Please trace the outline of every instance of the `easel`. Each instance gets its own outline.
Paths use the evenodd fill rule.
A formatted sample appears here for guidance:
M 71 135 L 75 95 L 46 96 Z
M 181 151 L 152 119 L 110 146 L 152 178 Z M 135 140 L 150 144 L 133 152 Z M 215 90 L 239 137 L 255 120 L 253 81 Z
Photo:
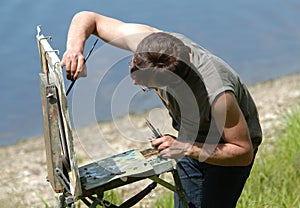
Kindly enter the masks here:
M 151 148 L 143 151 L 135 150 L 130 150 L 82 167 L 78 167 L 73 141 L 70 118 L 65 91 L 60 60 L 57 54 L 58 50 L 53 50 L 48 41 L 51 37 L 42 36 L 40 27 L 37 27 L 37 40 L 41 61 L 40 85 L 44 125 L 44 135 L 48 175 L 48 179 L 54 191 L 59 194 L 59 199 L 58 208 L 75 208 L 75 204 L 79 199 L 90 208 L 94 208 L 98 205 L 105 207 L 115 208 L 120 207 L 124 208 L 131 207 L 137 203 L 153 190 L 157 184 L 161 185 L 172 191 L 177 193 L 184 207 L 188 207 L 187 200 L 177 173 L 172 160 L 161 158 L 154 154 L 151 154 Z M 104 199 L 104 192 L 110 190 L 136 182 L 148 178 L 154 181 L 138 194 L 132 197 L 118 206 L 109 202 Z M 169 183 L 158 176 L 164 173 L 171 173 L 174 179 L 175 185 Z M 135 166 L 139 167 L 138 171 L 128 168 Z

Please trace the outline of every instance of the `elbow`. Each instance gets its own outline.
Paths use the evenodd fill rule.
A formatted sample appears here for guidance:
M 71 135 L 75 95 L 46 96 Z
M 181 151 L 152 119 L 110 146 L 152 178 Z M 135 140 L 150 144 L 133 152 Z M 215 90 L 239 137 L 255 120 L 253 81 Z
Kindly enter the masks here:
M 94 18 L 97 14 L 94 12 L 82 10 L 82 11 L 77 12 L 73 17 L 72 19 L 73 21 L 76 20 L 74 21 L 78 20 L 87 19 L 91 20 L 94 19 Z
M 241 164 L 239 165 L 244 166 L 248 166 L 253 162 L 254 152 L 253 154 L 253 149 L 251 148 L 247 148 L 241 156 Z
M 73 19 L 84 18 L 87 16 L 91 15 L 93 13 L 89 11 L 83 11 L 85 10 L 77 12 L 74 16 Z

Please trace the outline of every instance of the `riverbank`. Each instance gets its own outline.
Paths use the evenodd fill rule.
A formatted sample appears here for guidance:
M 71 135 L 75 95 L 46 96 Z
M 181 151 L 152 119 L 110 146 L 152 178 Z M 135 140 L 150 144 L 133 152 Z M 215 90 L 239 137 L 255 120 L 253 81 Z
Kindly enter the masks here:
M 18 144 L 0 148 L 0 173 L 1 177 L 0 182 L 1 186 L 0 193 L 0 207 L 10 208 L 11 207 L 45 207 L 44 201 L 50 206 L 55 208 L 56 200 L 55 195 L 50 186 L 46 181 L 47 172 L 43 137 L 41 136 L 16 143 Z M 300 103 L 300 74 L 295 74 L 250 86 L 249 88 L 257 105 L 264 134 L 264 140 L 262 146 L 261 151 L 275 142 L 276 132 L 280 127 L 281 116 L 293 106 Z M 128 139 L 137 137 L 136 132 L 132 131 L 126 118 L 120 118 L 118 121 L 118 129 L 114 122 L 104 122 L 90 126 L 81 128 L 74 134 L 76 150 L 78 159 L 80 165 L 90 162 L 96 159 L 105 157 L 111 155 L 113 152 L 118 153 L 134 148 L 143 149 L 149 147 L 149 143 Z M 146 129 L 144 122 L 145 115 L 134 115 L 130 116 L 130 120 L 136 129 Z M 158 109 L 160 115 L 166 111 Z M 164 132 L 173 130 L 166 127 Z M 121 135 L 119 129 L 123 130 Z

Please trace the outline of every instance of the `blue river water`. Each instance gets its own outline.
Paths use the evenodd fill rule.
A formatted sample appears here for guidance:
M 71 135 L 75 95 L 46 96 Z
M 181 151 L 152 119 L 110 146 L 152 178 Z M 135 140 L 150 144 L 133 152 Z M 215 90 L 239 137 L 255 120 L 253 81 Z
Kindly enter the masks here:
M 0 87 L 0 146 L 9 145 L 26 138 L 41 135 L 43 130 L 38 74 L 40 70 L 40 61 L 35 38 L 37 25 L 41 25 L 44 34 L 53 36 L 52 46 L 61 51 L 60 57 L 64 51 L 68 27 L 73 15 L 77 12 L 83 10 L 89 10 L 130 22 L 145 23 L 164 30 L 182 33 L 200 44 L 225 60 L 238 72 L 243 80 L 249 85 L 300 71 L 300 28 L 299 24 L 300 14 L 300 2 L 295 0 L 282 1 L 278 0 L 247 0 L 241 1 L 233 0 L 221 1 L 217 0 L 205 1 L 194 0 L 184 1 L 165 0 L 157 1 L 127 0 L 118 1 L 114 0 L 106 1 L 92 0 L 88 1 L 30 0 L 1 1 L 0 14 L 0 37 L 1 43 L 0 58 L 1 64 Z M 128 70 L 127 63 L 130 55 L 125 54 L 123 59 L 114 66 L 101 83 L 97 91 L 95 114 L 98 121 L 112 119 L 110 111 L 111 107 L 110 99 L 106 95 L 112 92 L 124 77 L 128 76 Z M 137 97 L 130 105 L 130 112 L 138 113 L 161 104 L 150 96 Z M 100 49 L 94 53 L 106 57 L 104 42 L 97 45 Z M 122 103 L 119 103 L 118 117 L 127 114 L 126 110 L 122 111 Z M 93 36 L 87 43 L 87 48 L 91 45 L 93 40 Z M 82 126 L 90 122 L 84 119 L 83 113 Z M 69 97 L 71 104 L 74 92 Z M 89 84 L 82 79 L 82 85 Z M 91 76 L 94 72 L 88 72 Z M 70 81 L 66 81 L 67 86 Z

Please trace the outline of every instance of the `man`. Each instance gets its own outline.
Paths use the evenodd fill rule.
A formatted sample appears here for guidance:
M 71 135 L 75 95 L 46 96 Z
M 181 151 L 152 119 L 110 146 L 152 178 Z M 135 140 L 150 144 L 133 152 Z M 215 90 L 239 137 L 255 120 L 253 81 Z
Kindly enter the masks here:
M 130 68 L 130 72 L 134 83 L 155 90 L 167 108 L 173 120 L 173 126 L 178 132 L 177 136 L 166 134 L 152 142 L 153 147 L 159 150 L 162 157 L 178 159 L 181 165 L 177 168 L 183 185 L 187 195 L 190 207 L 215 208 L 219 207 L 226 208 L 235 207 L 251 169 L 257 149 L 262 139 L 262 134 L 255 104 L 245 85 L 240 80 L 236 73 L 222 60 L 182 35 L 174 33 L 168 33 L 146 25 L 140 24 L 127 23 L 92 12 L 79 12 L 74 17 L 70 25 L 67 42 L 67 49 L 63 57 L 61 65 L 66 67 L 66 72 L 68 79 L 77 79 L 83 68 L 84 60 L 83 52 L 85 42 L 92 34 L 117 47 L 134 52 Z M 175 207 L 182 207 L 178 198 L 175 194 Z

